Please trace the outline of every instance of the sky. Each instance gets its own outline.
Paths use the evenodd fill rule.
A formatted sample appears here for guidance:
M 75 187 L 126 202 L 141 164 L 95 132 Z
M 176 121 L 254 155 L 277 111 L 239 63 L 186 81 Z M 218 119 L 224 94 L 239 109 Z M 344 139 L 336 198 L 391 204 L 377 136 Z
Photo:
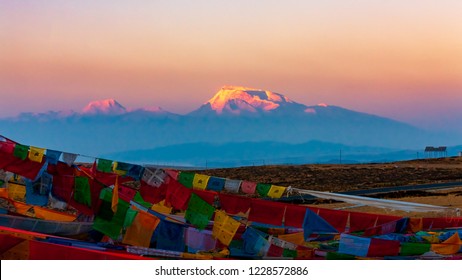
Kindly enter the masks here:
M 186 113 L 195 109 L 209 99 L 224 85 L 239 85 L 270 90 L 283 94 L 295 101 L 308 105 L 325 103 L 363 112 L 375 114 L 430 128 L 450 127 L 462 122 L 462 51 L 462 1 L 456 0 L 364 0 L 284 1 L 212 0 L 120 1 L 116 0 L 86 1 L 23 1 L 5 0 L 0 2 L 0 117 L 13 116 L 21 112 L 42 112 L 50 110 L 79 110 L 92 100 L 114 98 L 127 107 L 158 106 L 175 113 Z

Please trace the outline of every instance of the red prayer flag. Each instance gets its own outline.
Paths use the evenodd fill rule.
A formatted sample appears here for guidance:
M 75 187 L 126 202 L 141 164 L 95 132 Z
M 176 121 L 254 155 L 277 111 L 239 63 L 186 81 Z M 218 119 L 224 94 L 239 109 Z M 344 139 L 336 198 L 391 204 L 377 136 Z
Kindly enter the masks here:
M 274 225 L 281 226 L 284 215 L 285 209 L 285 204 L 276 202 L 258 199 L 252 199 L 250 206 L 251 209 L 248 217 L 249 221 L 257 222 L 261 223 Z

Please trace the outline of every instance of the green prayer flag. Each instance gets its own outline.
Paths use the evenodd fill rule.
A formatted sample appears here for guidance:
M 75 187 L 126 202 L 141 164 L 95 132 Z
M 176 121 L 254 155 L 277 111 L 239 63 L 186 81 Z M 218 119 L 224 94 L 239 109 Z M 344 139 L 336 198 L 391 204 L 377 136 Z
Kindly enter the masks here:
M 129 208 L 127 211 L 123 226 L 124 228 L 128 228 L 133 222 L 135 218 L 138 213 L 139 212 L 133 209 Z
M 29 149 L 29 146 L 27 146 L 19 144 L 15 144 L 13 155 L 16 157 L 21 158 L 19 159 L 25 160 L 27 158 Z
M 139 192 L 136 192 L 135 197 L 134 195 L 133 201 L 134 201 L 139 204 L 146 208 L 150 209 L 150 208 L 154 205 L 150 203 L 145 201 Z
M 110 173 L 112 170 L 112 165 L 113 161 L 111 160 L 102 159 L 98 159 L 97 170 L 103 172 Z
M 185 219 L 190 223 L 194 225 L 199 229 L 204 229 L 208 224 L 215 210 L 215 208 L 202 199 L 200 197 L 193 193 L 189 201 L 187 209 L 185 215 Z
M 267 196 L 268 193 L 271 188 L 271 184 L 268 184 L 258 183 L 256 187 L 256 190 L 259 195 L 259 196 L 263 197 Z
M 298 257 L 297 256 L 297 252 L 296 250 L 284 249 L 283 252 L 283 257 L 294 258 Z
M 178 182 L 182 184 L 183 185 L 188 188 L 192 188 L 193 184 L 193 180 L 194 180 L 195 173 L 188 172 L 184 172 L 182 170 L 178 176 Z
M 75 201 L 88 206 L 91 206 L 91 196 L 90 185 L 87 177 L 76 176 L 75 178 L 74 185 L 74 199 Z
M 401 242 L 400 255 L 403 256 L 410 256 L 421 255 L 431 250 L 431 244 L 427 243 L 417 243 L 403 242 L 402 244 Z
M 116 214 L 115 212 L 110 220 L 105 219 L 99 214 L 95 218 L 93 228 L 94 229 L 114 239 L 118 238 L 124 225 L 126 219 L 126 215 L 129 208 L 129 204 L 123 200 L 119 199 Z M 112 196 L 112 191 L 109 189 L 103 189 L 101 193 L 100 198 L 103 200 L 101 206 L 100 205 L 100 213 L 112 212 L 111 208 Z M 107 209 L 101 209 L 102 207 Z

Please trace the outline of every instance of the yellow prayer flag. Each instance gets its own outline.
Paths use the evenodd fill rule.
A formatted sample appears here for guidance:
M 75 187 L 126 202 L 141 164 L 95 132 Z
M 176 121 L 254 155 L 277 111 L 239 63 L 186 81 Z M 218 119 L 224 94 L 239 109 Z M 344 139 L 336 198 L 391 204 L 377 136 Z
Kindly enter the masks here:
M 118 162 L 115 161 L 113 164 L 113 172 L 118 175 L 121 176 L 125 176 L 127 173 L 128 172 L 124 170 L 120 170 L 116 169 L 118 168 Z
M 124 236 L 123 243 L 135 246 L 149 247 L 152 235 L 154 231 L 158 225 L 160 221 L 160 219 L 150 214 L 140 210 L 134 219 L 132 224 L 128 228 Z
M 41 163 L 45 152 L 45 149 L 36 147 L 30 146 L 29 155 L 28 153 L 28 158 L 32 161 Z
M 60 221 L 65 222 L 70 222 L 74 221 L 77 217 L 74 215 L 59 212 L 36 206 L 34 207 L 35 217 L 38 218 L 46 220 Z
M 205 190 L 207 186 L 208 182 L 210 178 L 210 176 L 206 175 L 199 174 L 195 174 L 194 176 L 193 183 L 193 187 L 194 189 Z
M 26 187 L 23 185 L 21 185 L 13 183 L 9 183 L 8 186 L 8 194 L 11 200 L 24 201 L 25 199 L 26 191 Z
M 164 214 L 170 214 L 172 209 L 172 207 L 169 207 L 165 205 L 165 200 L 162 200 L 162 201 L 158 203 L 153 205 L 151 208 L 153 211 Z
M 455 232 L 452 236 L 443 242 L 439 244 L 432 244 L 431 246 L 431 250 L 437 254 L 448 255 L 456 254 L 460 249 L 462 244 L 462 242 L 460 239 L 458 232 Z
M 118 212 L 117 211 L 118 199 L 119 199 L 118 190 L 118 176 L 116 176 L 116 178 L 114 186 L 112 195 L 112 199 L 111 208 L 114 213 Z
M 271 185 L 271 187 L 267 194 L 268 197 L 275 198 L 280 198 L 282 196 L 286 189 L 286 187 L 277 186 L 273 185 Z
M 219 210 L 215 212 L 214 226 L 213 224 L 212 236 L 217 239 L 222 243 L 227 246 L 229 245 L 237 231 L 240 225 L 240 223 L 227 215 L 224 211 Z
M 295 233 L 282 235 L 279 235 L 278 238 L 285 241 L 295 244 L 300 245 L 305 245 L 304 234 L 304 232 L 299 232 Z

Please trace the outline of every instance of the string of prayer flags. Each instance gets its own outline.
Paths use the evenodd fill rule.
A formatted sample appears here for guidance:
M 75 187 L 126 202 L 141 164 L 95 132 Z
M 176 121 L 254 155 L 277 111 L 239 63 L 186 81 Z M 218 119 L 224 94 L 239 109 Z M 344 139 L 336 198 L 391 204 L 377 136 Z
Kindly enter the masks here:
M 224 189 L 229 192 L 234 193 L 238 193 L 239 191 L 240 186 L 242 181 L 241 180 L 237 180 L 227 179 L 225 181 Z
M 256 191 L 260 197 L 266 197 L 268 193 L 271 188 L 271 186 L 270 184 L 258 183 L 256 187 Z
M 215 191 L 219 192 L 223 190 L 225 183 L 225 179 L 223 178 L 215 177 L 211 176 L 208 181 L 206 189 L 211 191 Z
M 304 219 L 303 225 L 304 235 L 304 239 L 307 240 L 312 233 L 321 234 L 337 234 L 338 232 L 337 230 L 321 217 L 312 211 L 308 208 L 306 208 L 306 213 Z
M 25 160 L 27 158 L 29 149 L 29 146 L 18 144 L 16 144 L 14 148 L 13 156 L 14 154 L 14 156 L 23 160 Z
M 207 186 L 210 176 L 201 174 L 196 174 L 194 175 L 193 184 L 193 189 L 205 190 Z
M 241 189 L 243 193 L 249 194 L 253 194 L 255 193 L 257 184 L 254 182 L 246 181 L 242 181 L 241 185 Z
M 190 223 L 194 225 L 199 229 L 205 229 L 209 222 L 215 210 L 215 208 L 202 199 L 196 194 L 192 193 L 191 197 L 188 204 L 188 207 L 185 214 L 185 219 Z
M 195 173 L 181 171 L 178 176 L 178 182 L 182 184 L 184 186 L 188 188 L 192 188 L 193 187 L 193 183 L 195 175 Z
M 215 216 L 212 233 L 214 238 L 218 239 L 223 245 L 229 246 L 235 235 L 240 225 L 240 223 L 231 217 L 227 215 L 224 211 L 219 210 L 215 212 Z
M 101 172 L 110 173 L 112 169 L 112 165 L 113 161 L 111 160 L 102 159 L 98 159 L 97 166 L 97 170 Z
M 45 151 L 45 149 L 36 147 L 30 146 L 30 148 L 28 156 L 29 160 L 36 162 L 42 163 L 40 162 L 42 162 Z
M 46 154 L 46 159 L 49 164 L 57 165 L 55 164 L 57 164 L 62 153 L 63 152 L 59 151 L 47 149 Z
M 165 171 L 161 169 L 157 169 L 154 171 L 148 168 L 144 168 L 143 174 L 141 178 L 145 183 L 151 186 L 158 187 L 160 187 L 164 182 L 167 175 Z
M 131 225 L 127 228 L 122 242 L 131 245 L 135 246 L 146 247 L 146 248 L 150 246 L 151 238 L 154 231 L 158 225 L 160 221 L 160 219 L 154 216 L 147 213 L 148 212 L 139 211 L 135 217 Z
M 74 185 L 74 200 L 79 203 L 84 205 L 91 206 L 91 194 L 89 181 L 87 177 L 79 176 L 75 176 Z
M 268 192 L 267 195 L 268 197 L 276 199 L 281 198 L 286 189 L 286 187 L 271 185 L 271 187 Z
M 69 153 L 63 152 L 63 160 L 68 166 L 72 166 L 77 158 L 78 156 L 78 155 L 73 153 Z

